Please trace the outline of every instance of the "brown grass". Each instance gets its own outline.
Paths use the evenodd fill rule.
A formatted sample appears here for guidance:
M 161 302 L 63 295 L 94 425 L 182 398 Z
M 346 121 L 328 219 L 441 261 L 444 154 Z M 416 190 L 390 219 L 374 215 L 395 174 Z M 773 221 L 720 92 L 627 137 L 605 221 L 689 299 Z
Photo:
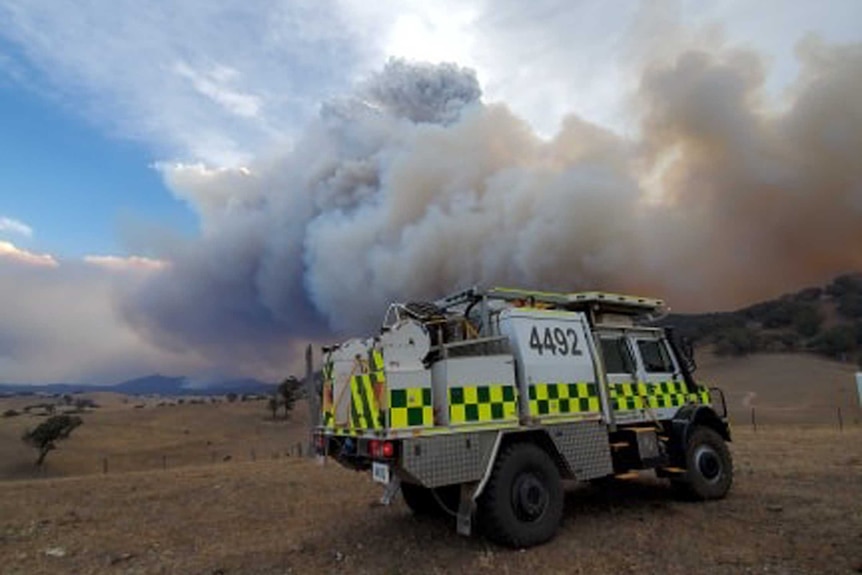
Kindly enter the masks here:
M 699 359 L 700 368 L 694 375 L 700 382 L 721 387 L 727 394 L 728 407 L 734 420 L 741 423 L 750 421 L 751 407 L 755 407 L 757 420 L 762 424 L 777 423 L 781 424 L 816 423 L 837 425 L 837 411 L 840 407 L 845 421 L 859 422 L 862 415 L 858 402 L 854 373 L 859 370 L 855 365 L 827 360 L 813 355 L 797 354 L 762 354 L 741 358 L 723 358 L 704 354 Z
M 700 377 L 726 387 L 734 416 L 736 483 L 727 500 L 707 503 L 676 502 L 666 484 L 649 476 L 611 486 L 607 491 L 573 484 L 567 492 L 564 524 L 556 539 L 540 548 L 517 552 L 493 546 L 481 538 L 459 538 L 450 521 L 416 520 L 399 500 L 387 508 L 373 505 L 382 492 L 366 475 L 283 455 L 305 437 L 305 406 L 299 405 L 291 422 L 268 422 L 263 402 L 209 405 L 133 408 L 138 400 L 106 395 L 96 399 L 105 406 L 84 416 L 85 424 L 48 457 L 46 479 L 32 479 L 34 454 L 19 441 L 21 431 L 43 420 L 37 417 L 0 418 L 0 477 L 17 480 L 0 482 L 0 573 L 384 573 L 789 573 L 862 573 L 862 426 L 848 416 L 843 434 L 830 416 L 818 424 L 821 412 L 852 383 L 852 367 L 802 356 L 758 356 L 739 361 L 704 357 Z M 761 424 L 756 434 L 748 423 L 745 397 L 757 407 Z M 0 412 L 16 402 L 36 400 L 0 400 Z M 63 548 L 63 558 L 45 554 L 51 548 Z M 109 474 L 102 474 L 102 460 L 109 458 Z M 167 456 L 168 470 L 162 470 L 162 455 Z
M 74 431 L 70 439 L 60 443 L 58 449 L 50 454 L 42 474 L 54 477 L 100 473 L 107 458 L 109 473 L 203 464 L 221 461 L 228 457 L 233 461 L 246 461 L 295 453 L 297 443 L 306 441 L 307 409 L 304 403 L 298 403 L 289 420 L 272 420 L 264 401 L 227 404 L 183 405 L 156 407 L 157 401 L 132 398 L 125 404 L 113 394 L 100 394 L 96 399 L 102 407 L 82 415 L 85 423 Z M 19 439 L 24 429 L 37 426 L 45 417 L 23 415 L 6 419 L 0 418 L 0 479 L 36 477 L 32 464 L 36 452 L 25 446 Z M 12 402 L 21 403 L 21 398 L 0 400 L 0 413 Z M 45 401 L 28 398 L 29 404 Z M 136 409 L 143 402 L 147 407 Z
M 576 485 L 567 492 L 565 520 L 557 539 L 542 547 L 521 552 L 498 548 L 479 538 L 459 538 L 449 522 L 413 519 L 400 500 L 388 509 L 372 505 L 381 492 L 365 475 L 296 458 L 111 475 L 0 483 L 0 552 L 3 573 L 304 573 L 337 572 L 364 573 L 747 573 L 850 573 L 862 568 L 862 430 L 855 428 L 840 434 L 833 429 L 777 427 L 755 433 L 743 429 L 732 446 L 737 466 L 736 483 L 728 499 L 709 503 L 676 502 L 665 484 L 651 478 L 622 482 L 606 492 Z M 58 546 L 66 552 L 65 557 L 49 557 L 45 551 Z

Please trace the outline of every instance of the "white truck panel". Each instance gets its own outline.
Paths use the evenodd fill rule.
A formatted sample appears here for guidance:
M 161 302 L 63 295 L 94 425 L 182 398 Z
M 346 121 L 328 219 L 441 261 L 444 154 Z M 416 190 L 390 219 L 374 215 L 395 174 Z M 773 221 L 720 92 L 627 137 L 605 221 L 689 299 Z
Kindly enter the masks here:
M 502 334 L 509 337 L 512 351 L 517 361 L 517 370 L 519 382 L 519 391 L 523 397 L 529 397 L 529 386 L 542 383 L 593 383 L 597 381 L 587 326 L 586 318 L 579 312 L 548 311 L 532 309 L 512 309 L 503 311 L 500 315 L 500 329 Z M 522 401 L 521 406 L 521 416 L 527 416 L 527 401 Z
M 436 362 L 431 368 L 434 406 L 436 412 L 444 424 L 449 425 L 449 414 L 448 390 L 452 387 L 466 387 L 488 385 L 516 385 L 513 355 L 503 355 L 450 358 Z

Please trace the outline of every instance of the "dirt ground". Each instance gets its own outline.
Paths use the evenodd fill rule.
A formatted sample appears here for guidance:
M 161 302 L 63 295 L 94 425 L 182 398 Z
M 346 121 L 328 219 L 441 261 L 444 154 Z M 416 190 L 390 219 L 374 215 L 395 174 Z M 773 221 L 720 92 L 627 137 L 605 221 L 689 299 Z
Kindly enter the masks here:
M 576 485 L 567 490 L 565 519 L 558 537 L 542 547 L 525 550 L 500 549 L 480 537 L 464 538 L 455 534 L 451 521 L 414 519 L 400 499 L 387 508 L 374 505 L 381 492 L 366 475 L 298 458 L 221 463 L 155 471 L 36 480 L 0 482 L 0 571 L 5 574 L 56 573 L 198 573 L 202 574 L 369 573 L 379 574 L 438 573 L 860 573 L 862 564 L 862 428 L 851 426 L 841 433 L 831 428 L 774 427 L 756 432 L 740 428 L 732 445 L 737 479 L 729 497 L 716 503 L 676 502 L 665 483 L 648 477 L 617 483 L 606 490 Z

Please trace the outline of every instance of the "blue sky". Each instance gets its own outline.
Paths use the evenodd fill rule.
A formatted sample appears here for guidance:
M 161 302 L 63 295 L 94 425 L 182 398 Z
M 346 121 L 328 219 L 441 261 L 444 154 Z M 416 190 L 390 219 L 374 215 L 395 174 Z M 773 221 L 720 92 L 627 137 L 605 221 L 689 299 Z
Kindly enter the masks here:
M 50 0 L 0 0 L 0 381 L 83 380 L 105 382 L 149 372 L 261 374 L 274 377 L 295 364 L 302 344 L 332 330 L 361 327 L 394 292 L 426 296 L 479 270 L 490 270 L 487 280 L 615 281 L 615 270 L 633 248 L 607 239 L 578 238 L 586 250 L 561 263 L 545 245 L 549 237 L 526 237 L 511 249 L 540 254 L 510 266 L 483 241 L 497 229 L 492 221 L 474 250 L 453 248 L 450 253 L 469 258 L 457 265 L 443 260 L 435 277 L 428 279 L 410 263 L 435 256 L 420 249 L 439 235 L 439 220 L 459 210 L 439 201 L 476 174 L 441 182 L 487 144 L 489 166 L 511 141 L 540 156 L 555 148 L 554 161 L 574 161 L 572 189 L 596 175 L 575 170 L 583 142 L 612 141 L 617 168 L 654 145 L 666 152 L 650 174 L 619 173 L 607 195 L 637 191 L 650 201 L 662 200 L 663 175 L 689 176 L 679 141 L 665 145 L 640 122 L 648 109 L 643 80 L 651 71 L 665 70 L 649 88 L 672 98 L 674 83 L 714 78 L 717 88 L 746 87 L 737 107 L 702 109 L 687 99 L 678 103 L 709 118 L 718 109 L 790 130 L 798 118 L 782 116 L 810 86 L 852 86 L 840 63 L 855 62 L 862 37 L 862 4 L 857 0 L 814 2 L 727 0 L 577 0 L 436 0 L 325 0 L 297 2 L 87 0 L 66 4 Z M 479 135 L 469 132 L 488 119 L 480 114 L 437 136 L 450 145 L 438 155 L 423 155 L 437 143 L 426 128 L 397 115 L 426 98 L 470 95 L 474 76 L 487 114 L 503 114 Z M 862 198 L 850 197 L 843 222 L 807 272 L 789 260 L 772 278 L 741 286 L 713 305 L 734 305 L 848 266 L 829 257 L 856 226 L 854 207 Z M 392 219 L 352 221 L 343 206 L 390 192 L 414 218 L 391 232 Z M 694 277 L 708 277 L 708 265 L 669 286 L 663 282 L 677 262 L 634 258 L 653 279 L 641 282 L 650 289 L 677 289 L 677 297 L 708 292 Z M 432 164 L 463 143 L 453 133 L 477 139 L 450 163 L 412 179 L 404 174 Z M 385 69 L 390 57 L 410 62 L 453 63 L 462 68 Z M 717 237 L 706 235 L 688 243 L 669 237 L 672 253 L 709 248 Z M 730 271 L 745 267 L 747 248 L 717 254 Z M 790 177 L 800 161 L 763 175 L 741 174 L 740 181 Z M 753 245 L 786 242 L 751 229 L 737 235 Z M 388 276 L 363 268 L 346 280 L 342 270 L 363 265 L 371 252 Z M 678 65 L 683 54 L 701 54 L 702 77 Z M 696 218 L 665 222 L 671 231 L 698 227 Z M 485 190 L 509 173 L 501 167 L 476 186 Z M 463 204 L 474 209 L 482 195 L 471 189 Z M 379 198 L 362 207 L 368 214 L 386 203 Z M 835 100 L 854 111 L 845 89 Z M 765 135 L 760 147 L 783 155 Z M 367 297 L 359 303 L 344 295 L 346 289 Z M 800 174 L 787 187 L 808 181 L 813 174 Z M 429 181 L 436 194 L 410 186 Z M 406 157 L 402 172 L 386 171 Z M 580 227 L 590 230 L 598 220 L 587 218 Z M 564 278 L 554 275 L 560 269 L 577 270 Z
M 109 135 L 75 111 L 74 103 L 52 100 L 28 87 L 3 78 L 0 82 L 0 107 L 3 111 L 3 129 L 0 133 L 0 173 L 4 174 L 0 195 L 0 214 L 24 222 L 34 230 L 32 238 L 17 238 L 22 245 L 65 257 L 79 257 L 94 253 L 127 254 L 130 246 L 124 245 L 122 228 L 140 223 L 151 222 L 187 235 L 193 234 L 197 225 L 194 215 L 187 205 L 174 197 L 165 186 L 160 174 L 151 166 L 156 159 L 144 143 Z

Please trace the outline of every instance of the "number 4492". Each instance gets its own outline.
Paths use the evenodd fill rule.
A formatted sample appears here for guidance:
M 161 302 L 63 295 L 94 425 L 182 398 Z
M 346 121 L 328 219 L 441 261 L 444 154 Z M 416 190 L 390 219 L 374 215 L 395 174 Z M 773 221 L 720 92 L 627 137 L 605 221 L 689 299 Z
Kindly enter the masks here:
M 541 331 L 537 326 L 533 326 L 531 330 L 529 341 L 529 347 L 537 351 L 539 355 L 544 355 L 545 351 L 553 355 L 559 355 L 563 356 L 570 355 L 576 356 L 582 354 L 578 347 L 578 337 L 577 332 L 572 328 L 546 327 Z

